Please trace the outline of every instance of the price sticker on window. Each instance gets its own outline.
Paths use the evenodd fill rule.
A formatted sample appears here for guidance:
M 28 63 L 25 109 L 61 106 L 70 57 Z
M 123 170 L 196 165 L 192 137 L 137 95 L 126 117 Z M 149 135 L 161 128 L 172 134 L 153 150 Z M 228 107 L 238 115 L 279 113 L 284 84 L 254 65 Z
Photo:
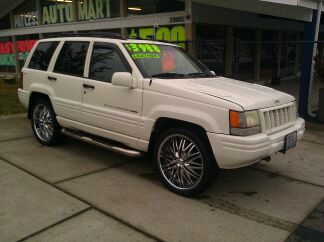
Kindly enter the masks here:
M 130 53 L 131 55 L 134 59 L 143 58 L 152 58 L 156 59 L 157 58 L 161 58 L 161 54 L 160 56 L 161 51 L 159 47 L 158 46 L 153 44 L 139 43 L 132 43 L 128 44 L 124 44 L 124 45 Z
M 148 53 L 138 53 L 136 54 L 132 54 L 132 58 L 135 59 L 145 59 L 143 58 L 150 59 L 158 59 L 162 57 L 158 54 Z

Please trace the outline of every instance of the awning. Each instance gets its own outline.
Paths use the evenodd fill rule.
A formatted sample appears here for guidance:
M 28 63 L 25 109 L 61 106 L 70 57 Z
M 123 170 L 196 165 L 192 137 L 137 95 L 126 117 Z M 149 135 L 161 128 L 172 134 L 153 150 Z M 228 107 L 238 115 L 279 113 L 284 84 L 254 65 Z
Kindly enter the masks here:
M 18 6 L 24 2 L 24 0 L 1 0 L 0 3 L 0 19 L 6 15 L 11 11 L 15 9 Z
M 313 9 L 317 9 L 317 0 L 193 0 L 194 3 L 197 3 L 214 6 L 236 10 L 255 13 L 262 14 L 289 19 L 310 22 L 312 18 Z

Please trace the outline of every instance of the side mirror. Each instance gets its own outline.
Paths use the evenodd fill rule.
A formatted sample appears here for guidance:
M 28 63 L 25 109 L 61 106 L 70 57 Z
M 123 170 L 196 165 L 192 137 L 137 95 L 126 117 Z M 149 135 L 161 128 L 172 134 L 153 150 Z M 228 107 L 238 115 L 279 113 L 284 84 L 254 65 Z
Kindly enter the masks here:
M 133 84 L 133 78 L 131 73 L 127 72 L 115 72 L 112 77 L 112 85 L 117 86 L 125 87 L 130 88 L 132 88 Z

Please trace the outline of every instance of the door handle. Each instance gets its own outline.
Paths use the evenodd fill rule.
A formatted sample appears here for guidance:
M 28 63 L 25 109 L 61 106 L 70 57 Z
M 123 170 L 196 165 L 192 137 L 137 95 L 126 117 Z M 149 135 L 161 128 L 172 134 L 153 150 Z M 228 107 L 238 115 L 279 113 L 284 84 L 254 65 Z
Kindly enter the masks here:
M 87 89 L 95 89 L 95 86 L 87 84 L 83 84 L 83 87 Z
M 48 80 L 52 81 L 56 81 L 58 79 L 56 77 L 48 76 L 48 78 L 47 76 Z

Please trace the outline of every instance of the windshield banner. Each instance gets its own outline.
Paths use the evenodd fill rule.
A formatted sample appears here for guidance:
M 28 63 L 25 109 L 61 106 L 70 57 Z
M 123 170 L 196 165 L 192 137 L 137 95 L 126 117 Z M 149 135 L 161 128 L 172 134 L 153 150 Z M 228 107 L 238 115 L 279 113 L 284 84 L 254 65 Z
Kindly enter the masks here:
M 156 45 L 152 44 L 136 43 L 133 43 L 129 44 L 125 44 L 126 49 L 127 48 L 131 55 L 133 59 L 149 58 L 156 59 L 161 58 L 161 52 L 160 48 Z

